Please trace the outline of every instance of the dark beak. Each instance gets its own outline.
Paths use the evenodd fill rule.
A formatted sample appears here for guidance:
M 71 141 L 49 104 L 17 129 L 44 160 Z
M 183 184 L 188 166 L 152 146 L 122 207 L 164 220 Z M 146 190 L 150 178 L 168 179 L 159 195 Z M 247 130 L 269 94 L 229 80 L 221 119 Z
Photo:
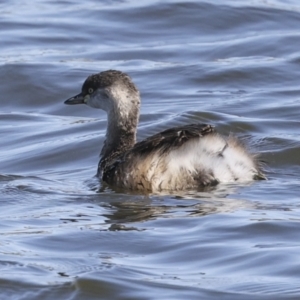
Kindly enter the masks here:
M 79 104 L 83 104 L 85 103 L 84 100 L 84 95 L 83 97 L 82 93 L 79 94 L 68 99 L 63 103 L 69 105 Z

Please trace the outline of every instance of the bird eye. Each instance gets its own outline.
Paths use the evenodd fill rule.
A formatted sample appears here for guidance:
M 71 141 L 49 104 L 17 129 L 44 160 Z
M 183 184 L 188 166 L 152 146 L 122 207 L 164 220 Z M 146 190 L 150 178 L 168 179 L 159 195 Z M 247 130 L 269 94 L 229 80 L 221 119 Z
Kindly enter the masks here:
M 92 94 L 93 92 L 93 88 L 89 88 L 88 91 L 89 94 Z

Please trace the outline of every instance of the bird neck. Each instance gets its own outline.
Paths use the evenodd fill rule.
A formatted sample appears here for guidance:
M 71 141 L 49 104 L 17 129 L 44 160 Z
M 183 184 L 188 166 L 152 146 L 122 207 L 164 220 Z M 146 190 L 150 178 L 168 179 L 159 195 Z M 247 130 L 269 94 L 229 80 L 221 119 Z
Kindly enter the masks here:
M 139 116 L 139 102 L 137 102 L 134 107 L 129 110 L 124 109 L 124 107 L 120 107 L 120 105 L 114 105 L 112 109 L 108 113 L 108 122 L 106 134 L 106 139 L 100 155 L 101 157 L 99 166 L 102 171 L 104 169 L 113 162 L 123 153 L 127 151 L 133 147 L 136 141 L 136 135 Z

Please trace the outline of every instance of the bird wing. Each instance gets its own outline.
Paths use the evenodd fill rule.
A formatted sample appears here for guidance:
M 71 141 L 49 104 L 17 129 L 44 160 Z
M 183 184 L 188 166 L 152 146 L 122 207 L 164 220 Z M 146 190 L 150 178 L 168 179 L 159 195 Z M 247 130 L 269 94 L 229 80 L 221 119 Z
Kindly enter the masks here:
M 136 153 L 140 155 L 145 155 L 149 154 L 154 151 L 160 151 L 162 154 L 172 149 L 176 149 L 192 139 L 199 138 L 203 137 L 216 131 L 213 126 L 206 124 L 190 124 L 188 125 L 175 127 L 161 132 L 145 139 L 135 144 L 135 146 L 131 150 L 132 153 Z

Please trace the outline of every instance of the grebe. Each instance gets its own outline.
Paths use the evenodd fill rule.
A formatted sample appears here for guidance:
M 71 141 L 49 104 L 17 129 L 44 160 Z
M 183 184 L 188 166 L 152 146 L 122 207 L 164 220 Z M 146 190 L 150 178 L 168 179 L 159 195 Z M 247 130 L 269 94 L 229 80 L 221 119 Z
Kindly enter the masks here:
M 224 137 L 216 133 L 213 126 L 205 124 L 193 124 L 175 127 L 161 132 L 136 143 L 136 134 L 139 117 L 139 110 L 141 101 L 138 89 L 127 74 L 117 70 L 108 70 L 103 72 L 89 76 L 85 81 L 79 94 L 65 101 L 64 104 L 83 104 L 106 111 L 108 118 L 106 137 L 101 153 L 101 158 L 98 167 L 97 176 L 107 183 L 112 186 L 133 190 L 152 192 L 195 189 L 219 183 L 244 182 L 260 179 L 265 179 L 258 161 L 255 155 L 250 154 L 238 139 L 234 137 Z

